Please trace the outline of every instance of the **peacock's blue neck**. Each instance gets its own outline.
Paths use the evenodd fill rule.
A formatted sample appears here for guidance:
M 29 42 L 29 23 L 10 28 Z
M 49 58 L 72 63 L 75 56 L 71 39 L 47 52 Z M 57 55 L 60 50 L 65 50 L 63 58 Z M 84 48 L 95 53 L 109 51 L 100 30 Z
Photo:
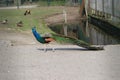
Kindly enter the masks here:
M 32 32 L 38 42 L 39 41 L 41 43 L 45 43 L 45 39 L 42 37 L 41 36 L 36 30 L 36 28 L 32 28 Z

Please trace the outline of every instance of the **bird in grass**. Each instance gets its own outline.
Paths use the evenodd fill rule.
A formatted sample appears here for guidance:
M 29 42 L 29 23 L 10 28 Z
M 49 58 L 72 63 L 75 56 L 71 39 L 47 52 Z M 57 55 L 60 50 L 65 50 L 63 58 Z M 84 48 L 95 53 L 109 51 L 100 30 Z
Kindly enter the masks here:
M 17 24 L 18 27 L 23 27 L 23 22 L 21 21 L 20 20 Z
M 30 15 L 31 15 L 31 11 L 29 10 L 30 9 L 26 10 L 24 14 L 25 16 L 29 14 Z
M 2 21 L 1 20 L 1 24 L 7 24 L 8 22 L 8 20 L 6 19 Z
M 43 44 L 48 44 L 53 41 L 55 41 L 53 38 L 49 37 L 44 37 L 42 36 L 37 32 L 35 27 L 33 27 L 32 30 L 32 32 L 37 41 Z M 46 48 L 43 50 L 46 51 Z M 54 52 L 54 47 L 53 50 Z

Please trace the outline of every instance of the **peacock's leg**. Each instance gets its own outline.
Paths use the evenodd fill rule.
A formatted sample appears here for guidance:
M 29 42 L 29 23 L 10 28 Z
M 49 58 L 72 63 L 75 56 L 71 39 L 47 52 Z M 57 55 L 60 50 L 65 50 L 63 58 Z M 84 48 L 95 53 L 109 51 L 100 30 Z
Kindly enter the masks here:
M 54 53 L 55 50 L 53 44 L 52 46 L 50 42 L 48 45 L 49 45 Z
M 53 46 L 52 51 L 55 52 L 55 48 Z
M 44 52 L 48 51 L 47 50 L 47 44 L 44 44 Z

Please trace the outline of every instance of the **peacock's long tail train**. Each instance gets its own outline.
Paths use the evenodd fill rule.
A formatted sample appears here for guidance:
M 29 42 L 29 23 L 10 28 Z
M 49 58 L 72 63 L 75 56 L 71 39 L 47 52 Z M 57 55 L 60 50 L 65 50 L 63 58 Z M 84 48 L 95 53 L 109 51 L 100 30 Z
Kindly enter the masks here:
M 104 50 L 104 47 L 100 46 L 93 46 L 83 41 L 76 38 L 71 37 L 57 34 L 55 34 L 53 35 L 62 36 L 60 37 L 68 38 L 74 42 L 74 44 L 79 45 L 77 46 L 83 47 L 89 50 Z

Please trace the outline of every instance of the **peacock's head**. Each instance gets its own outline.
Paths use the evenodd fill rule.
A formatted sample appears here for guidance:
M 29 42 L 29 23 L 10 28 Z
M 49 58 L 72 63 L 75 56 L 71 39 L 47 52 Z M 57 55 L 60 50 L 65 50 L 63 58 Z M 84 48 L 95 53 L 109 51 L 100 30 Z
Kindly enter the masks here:
M 32 26 L 32 31 L 37 29 L 36 28 L 35 25 L 33 28 Z

